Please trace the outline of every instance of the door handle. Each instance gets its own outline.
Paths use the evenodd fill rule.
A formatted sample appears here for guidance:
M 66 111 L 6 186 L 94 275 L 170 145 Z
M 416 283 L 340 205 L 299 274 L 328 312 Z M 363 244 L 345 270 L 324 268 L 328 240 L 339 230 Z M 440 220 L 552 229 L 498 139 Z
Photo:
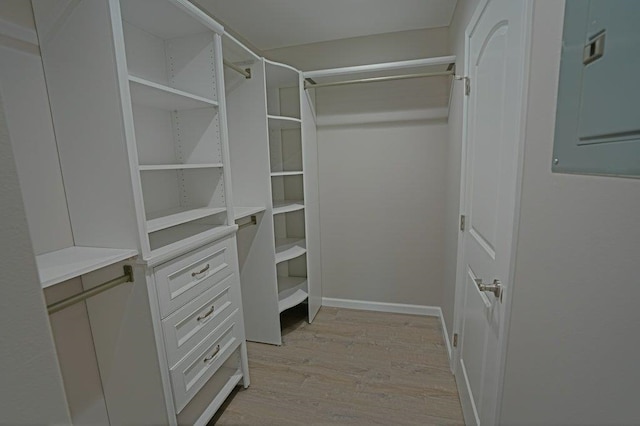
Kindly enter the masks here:
M 489 292 L 493 293 L 496 298 L 502 299 L 503 288 L 501 283 L 499 279 L 494 279 L 493 284 L 486 284 L 482 283 L 482 279 L 475 279 L 476 285 L 477 283 L 478 289 L 482 292 Z

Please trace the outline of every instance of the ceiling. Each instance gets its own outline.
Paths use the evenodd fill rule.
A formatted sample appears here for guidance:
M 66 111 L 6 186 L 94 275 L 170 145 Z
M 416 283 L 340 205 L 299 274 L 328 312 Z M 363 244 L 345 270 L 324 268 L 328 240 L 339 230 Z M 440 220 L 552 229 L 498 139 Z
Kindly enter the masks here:
M 457 0 L 196 0 L 196 2 L 222 23 L 230 28 L 258 49 L 263 50 L 347 38 L 400 31 L 449 26 Z

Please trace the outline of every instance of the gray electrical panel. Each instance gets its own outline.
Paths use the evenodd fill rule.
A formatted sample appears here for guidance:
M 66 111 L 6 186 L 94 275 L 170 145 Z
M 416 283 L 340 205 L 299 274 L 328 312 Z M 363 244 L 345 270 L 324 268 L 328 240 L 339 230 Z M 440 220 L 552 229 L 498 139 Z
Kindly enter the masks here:
M 640 177 L 640 0 L 567 0 L 566 5 L 560 73 L 552 171 L 564 173 L 591 174 Z

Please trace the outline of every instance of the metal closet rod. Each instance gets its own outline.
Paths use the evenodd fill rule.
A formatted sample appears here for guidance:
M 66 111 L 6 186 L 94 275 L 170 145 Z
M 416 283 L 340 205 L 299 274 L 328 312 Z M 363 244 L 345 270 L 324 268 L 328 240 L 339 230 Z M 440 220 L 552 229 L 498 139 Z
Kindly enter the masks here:
M 251 79 L 251 69 L 249 68 L 243 68 L 239 66 L 228 61 L 229 60 L 223 59 L 223 64 L 228 67 L 242 75 L 247 79 Z
M 257 225 L 257 216 L 255 215 L 251 215 L 249 221 L 238 225 L 238 230 L 243 229 L 250 226 Z
M 313 88 L 348 85 L 354 84 L 379 82 L 397 80 L 411 79 L 428 77 L 447 76 L 453 76 L 456 72 L 453 69 L 445 71 L 439 72 L 423 73 L 409 74 L 378 77 L 360 79 L 323 83 L 318 83 L 305 81 L 305 89 Z
M 124 273 L 122 276 L 116 278 L 99 285 L 89 290 L 85 291 L 64 299 L 58 302 L 48 305 L 47 304 L 48 313 L 52 314 L 108 290 L 119 285 L 130 282 L 134 282 L 133 269 L 131 265 L 126 265 L 123 267 Z

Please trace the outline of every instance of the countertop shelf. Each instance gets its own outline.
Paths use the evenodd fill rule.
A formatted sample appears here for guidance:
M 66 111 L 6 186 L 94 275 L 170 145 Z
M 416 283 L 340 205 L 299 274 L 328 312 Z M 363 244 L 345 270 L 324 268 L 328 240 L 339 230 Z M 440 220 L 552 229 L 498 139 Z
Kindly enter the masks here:
M 125 249 L 82 247 L 73 246 L 52 252 L 36 256 L 36 261 L 42 287 L 43 289 L 59 283 L 122 261 L 128 259 L 132 258 L 138 255 L 137 250 Z

